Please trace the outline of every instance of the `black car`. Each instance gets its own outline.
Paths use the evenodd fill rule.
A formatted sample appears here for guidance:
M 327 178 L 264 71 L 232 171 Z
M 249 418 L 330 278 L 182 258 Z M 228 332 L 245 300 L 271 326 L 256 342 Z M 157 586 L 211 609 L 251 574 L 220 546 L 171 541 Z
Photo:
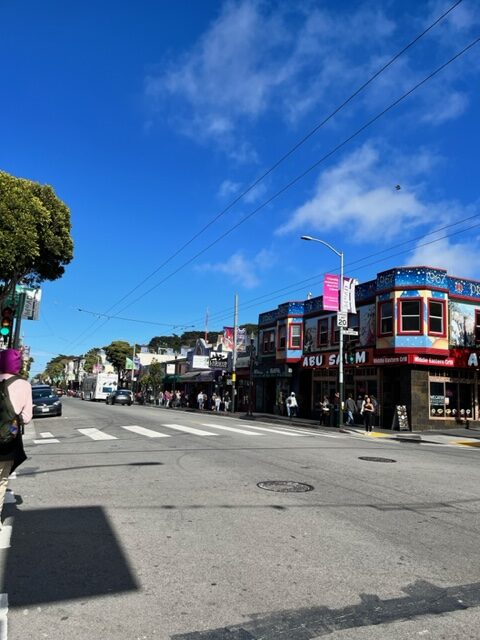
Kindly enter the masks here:
M 131 391 L 126 389 L 118 389 L 107 396 L 106 400 L 106 404 L 121 404 L 130 406 L 133 403 Z
M 34 417 L 47 416 L 62 416 L 62 402 L 51 387 L 47 385 L 33 385 L 32 388 L 33 414 Z

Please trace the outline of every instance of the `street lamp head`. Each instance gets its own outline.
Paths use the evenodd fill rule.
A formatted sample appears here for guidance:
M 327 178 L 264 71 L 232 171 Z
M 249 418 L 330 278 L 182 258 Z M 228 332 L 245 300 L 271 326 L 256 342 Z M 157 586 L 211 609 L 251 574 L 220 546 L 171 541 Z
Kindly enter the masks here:
M 312 236 L 305 235 L 301 236 L 302 241 L 303 240 L 305 240 L 310 241 L 315 239 Z

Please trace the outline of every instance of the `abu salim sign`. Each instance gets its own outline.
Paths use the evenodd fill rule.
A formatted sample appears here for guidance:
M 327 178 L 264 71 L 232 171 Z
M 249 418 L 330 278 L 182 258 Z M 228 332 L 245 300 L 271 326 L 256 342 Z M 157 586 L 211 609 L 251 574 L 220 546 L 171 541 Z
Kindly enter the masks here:
M 305 356 L 302 362 L 302 368 L 338 367 L 340 358 L 338 352 L 328 353 L 315 355 Z M 354 365 L 365 365 L 369 363 L 371 359 L 369 356 L 369 350 L 355 351 L 355 360 Z M 348 354 L 344 354 L 344 360 L 348 365 Z

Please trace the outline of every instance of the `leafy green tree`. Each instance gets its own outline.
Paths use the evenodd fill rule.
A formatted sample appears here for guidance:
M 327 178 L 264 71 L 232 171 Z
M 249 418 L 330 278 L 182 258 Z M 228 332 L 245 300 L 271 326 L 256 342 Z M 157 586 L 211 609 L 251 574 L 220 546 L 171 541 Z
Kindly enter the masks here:
M 70 234 L 71 230 L 70 213 L 68 208 L 56 195 L 52 187 L 24 179 L 15 177 L 5 172 L 0 172 L 0 303 L 14 290 L 15 284 L 20 283 L 35 287 L 45 280 L 54 280 L 60 278 L 73 257 L 73 242 Z
M 148 376 L 149 380 L 149 384 L 152 389 L 155 404 L 157 404 L 159 392 L 160 392 L 163 379 L 164 375 L 164 365 L 153 359 L 149 367 L 149 372 Z
M 92 373 L 94 369 L 98 362 L 100 362 L 99 357 L 100 348 L 91 348 L 85 355 L 85 359 L 84 370 L 89 373 Z
M 133 345 L 131 345 L 125 341 L 114 341 L 109 345 L 104 347 L 107 358 L 119 375 L 119 379 L 123 381 L 125 369 L 126 358 L 132 358 L 133 352 Z

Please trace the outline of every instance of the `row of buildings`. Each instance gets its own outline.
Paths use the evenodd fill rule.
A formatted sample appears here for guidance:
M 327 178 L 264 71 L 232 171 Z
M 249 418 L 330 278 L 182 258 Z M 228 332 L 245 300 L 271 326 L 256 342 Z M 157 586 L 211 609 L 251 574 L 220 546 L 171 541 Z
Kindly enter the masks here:
M 414 429 L 435 429 L 480 422 L 480 393 L 478 376 L 480 356 L 480 282 L 451 276 L 443 269 L 421 266 L 395 268 L 377 274 L 376 278 L 356 286 L 355 295 L 357 313 L 348 314 L 348 325 L 352 335 L 344 335 L 344 395 L 352 394 L 355 399 L 368 394 L 377 397 L 380 412 L 379 423 L 384 428 L 398 428 L 399 410 L 404 407 L 402 424 Z M 164 388 L 181 390 L 193 404 L 198 392 L 231 396 L 235 387 L 235 409 L 269 413 L 285 413 L 284 400 L 292 390 L 296 393 L 300 406 L 299 415 L 308 418 L 320 418 L 320 403 L 325 396 L 332 398 L 338 389 L 339 359 L 339 331 L 336 312 L 323 309 L 323 296 L 299 301 L 289 301 L 259 315 L 257 335 L 248 337 L 237 355 L 234 369 L 231 349 L 221 339 L 214 345 L 199 339 L 194 347 L 179 354 L 138 354 L 141 363 L 136 382 L 139 386 L 153 359 L 165 363 Z

